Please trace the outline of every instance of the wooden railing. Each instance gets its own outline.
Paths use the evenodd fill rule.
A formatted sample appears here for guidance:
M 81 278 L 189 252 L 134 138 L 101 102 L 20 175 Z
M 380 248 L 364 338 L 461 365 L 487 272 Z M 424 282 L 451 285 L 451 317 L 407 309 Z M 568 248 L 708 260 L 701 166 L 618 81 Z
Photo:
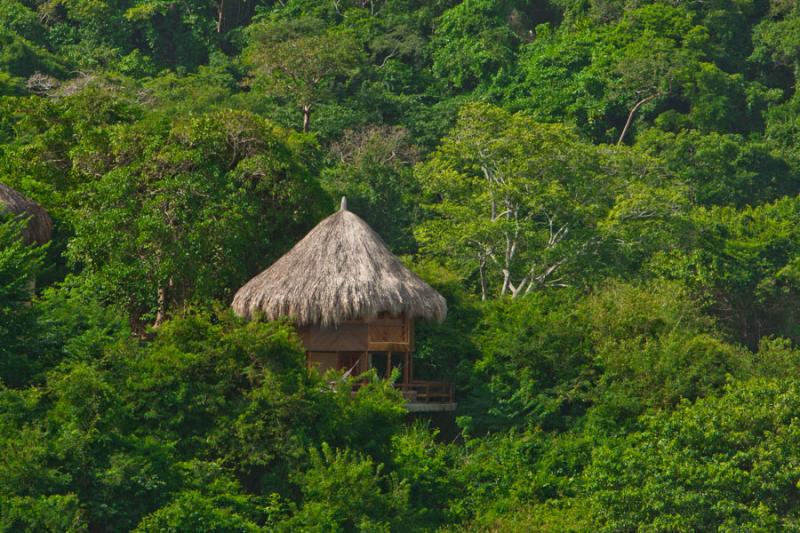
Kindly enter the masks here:
M 396 383 L 394 387 L 399 388 L 407 401 L 421 403 L 454 403 L 454 395 L 453 384 L 445 382 L 415 380 L 408 383 Z
M 393 386 L 400 391 L 407 402 L 412 403 L 441 404 L 450 403 L 454 403 L 454 388 L 452 383 L 444 382 L 419 380 L 415 380 L 408 383 L 395 383 Z M 352 383 L 352 390 L 354 395 L 359 388 L 365 385 L 366 381 L 357 381 Z

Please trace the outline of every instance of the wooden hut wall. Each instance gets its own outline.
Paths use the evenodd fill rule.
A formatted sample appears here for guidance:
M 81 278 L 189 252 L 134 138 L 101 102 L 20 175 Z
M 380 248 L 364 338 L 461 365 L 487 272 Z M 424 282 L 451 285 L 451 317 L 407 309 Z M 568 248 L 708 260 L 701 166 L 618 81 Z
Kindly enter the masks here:
M 298 330 L 307 353 L 308 365 L 322 372 L 334 368 L 353 371 L 357 374 L 371 368 L 376 368 L 382 377 L 389 377 L 393 368 L 402 368 L 402 383 L 408 383 L 412 375 L 413 321 L 402 317 L 383 316 L 367 321 L 351 321 L 335 327 L 307 326 Z
M 384 317 L 374 319 L 369 322 L 369 343 L 375 343 L 388 342 L 403 343 L 408 343 L 408 330 L 407 321 L 402 318 Z
M 348 322 L 335 327 L 308 326 L 300 328 L 299 333 L 307 351 L 405 351 L 411 349 L 413 334 L 413 321 L 404 318 L 382 317 L 365 322 Z
M 347 323 L 334 327 L 308 326 L 299 329 L 299 334 L 307 351 L 368 351 L 368 325 L 364 322 Z

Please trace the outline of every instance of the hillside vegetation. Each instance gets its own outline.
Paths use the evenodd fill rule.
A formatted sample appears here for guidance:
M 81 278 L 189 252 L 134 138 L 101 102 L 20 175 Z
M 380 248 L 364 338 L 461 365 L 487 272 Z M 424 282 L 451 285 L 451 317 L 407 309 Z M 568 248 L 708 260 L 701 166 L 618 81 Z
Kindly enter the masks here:
M 686 2 L 615 0 L 0 0 L 0 181 L 40 203 L 54 218 L 54 240 L 39 249 L 20 242 L 21 221 L 0 217 L 0 531 L 182 532 L 299 531 L 800 531 L 800 212 L 800 7 L 788 0 L 714 0 Z M 284 253 L 338 204 L 342 195 L 406 263 L 448 298 L 449 316 L 442 325 L 417 325 L 416 377 L 455 381 L 459 438 L 450 442 L 432 424 L 407 422 L 402 399 L 390 384 L 376 379 L 353 395 L 349 384 L 307 372 L 300 342 L 289 322 L 245 322 L 228 310 L 234 291 Z

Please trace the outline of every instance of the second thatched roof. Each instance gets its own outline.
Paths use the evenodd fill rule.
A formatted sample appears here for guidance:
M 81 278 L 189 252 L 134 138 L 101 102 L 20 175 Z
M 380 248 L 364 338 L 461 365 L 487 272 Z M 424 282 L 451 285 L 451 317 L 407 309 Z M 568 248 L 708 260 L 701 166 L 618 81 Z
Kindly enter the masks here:
M 359 217 L 347 209 L 344 197 L 341 210 L 320 222 L 310 233 L 270 267 L 252 279 L 236 293 L 232 306 L 237 315 L 251 317 L 259 312 L 271 320 L 281 317 L 290 317 L 300 326 L 312 324 L 326 326 L 337 325 L 346 320 L 375 318 L 380 312 L 395 316 L 418 317 L 436 321 L 444 320 L 447 310 L 446 301 L 438 292 L 408 269 L 391 253 L 378 234 Z
M 53 224 L 49 215 L 41 206 L 10 187 L 0 183 L 0 214 L 7 213 L 29 220 L 21 233 L 26 244 L 43 244 L 51 240 Z

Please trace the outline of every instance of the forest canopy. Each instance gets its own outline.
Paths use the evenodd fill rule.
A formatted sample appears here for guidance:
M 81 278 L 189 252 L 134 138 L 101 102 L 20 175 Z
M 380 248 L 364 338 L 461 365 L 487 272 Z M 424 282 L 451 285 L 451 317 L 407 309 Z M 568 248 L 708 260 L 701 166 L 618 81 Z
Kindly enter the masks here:
M 800 529 L 800 190 L 800 11 L 794 3 L 745 0 L 682 2 L 611 0 L 216 0 L 212 1 L 0 0 L 0 182 L 40 204 L 52 217 L 52 240 L 43 246 L 25 243 L 25 220 L 0 206 L 0 531 L 791 531 Z M 289 321 L 242 320 L 229 310 L 234 291 L 281 256 L 337 206 L 342 196 L 404 262 L 447 298 L 449 313 L 444 324 L 417 323 L 414 372 L 421 378 L 452 380 L 459 407 L 449 424 L 407 415 L 403 396 L 387 381 L 368 374 L 355 394 L 349 376 L 308 371 L 298 333 Z

